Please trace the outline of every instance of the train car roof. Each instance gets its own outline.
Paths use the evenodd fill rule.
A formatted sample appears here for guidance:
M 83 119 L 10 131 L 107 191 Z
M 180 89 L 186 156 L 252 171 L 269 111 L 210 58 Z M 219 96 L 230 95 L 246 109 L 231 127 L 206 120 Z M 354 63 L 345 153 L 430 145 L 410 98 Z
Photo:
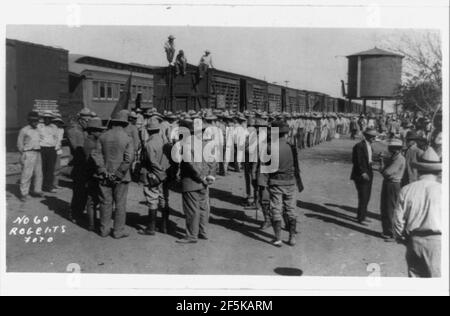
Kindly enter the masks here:
M 79 74 L 86 69 L 86 65 L 93 67 L 93 69 L 101 70 L 108 69 L 115 69 L 119 71 L 139 73 L 150 75 L 152 75 L 154 70 L 160 68 L 151 66 L 138 64 L 134 63 L 126 63 L 114 61 L 109 60 L 90 56 L 77 54 L 69 54 L 69 68 L 70 72 Z
M 64 53 L 68 53 L 68 50 L 62 48 L 39 44 L 23 41 L 15 39 L 8 39 L 7 37 L 6 42 L 6 44 L 9 45 L 22 44 L 20 45 L 30 46 L 34 47 L 47 49 L 55 51 L 59 51 Z

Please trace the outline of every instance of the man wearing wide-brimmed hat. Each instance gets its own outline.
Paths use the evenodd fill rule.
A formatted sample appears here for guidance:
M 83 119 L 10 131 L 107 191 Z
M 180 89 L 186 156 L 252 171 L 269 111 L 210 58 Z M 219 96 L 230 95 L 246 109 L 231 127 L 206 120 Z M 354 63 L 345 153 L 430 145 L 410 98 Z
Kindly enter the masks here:
M 75 219 L 83 214 L 86 206 L 87 191 L 86 165 L 86 157 L 84 151 L 84 145 L 87 134 L 84 129 L 87 127 L 88 122 L 91 118 L 91 111 L 84 107 L 71 122 L 66 132 L 72 159 L 69 164 L 72 168 L 71 174 L 72 186 L 71 215 L 71 219 Z
M 401 190 L 399 200 L 395 209 L 394 226 L 394 231 L 397 238 L 406 240 L 407 249 L 406 257 L 408 268 L 409 277 L 433 278 L 437 278 L 441 277 L 441 245 L 442 225 L 441 184 L 438 180 L 442 172 L 442 164 L 439 157 L 432 148 L 429 148 L 418 160 L 413 166 L 418 170 L 419 180 L 408 185 Z
M 97 148 L 100 135 L 107 129 L 102 124 L 102 120 L 99 118 L 92 118 L 88 123 L 86 129 L 87 134 L 84 145 L 84 151 L 86 159 L 85 170 L 86 170 L 87 186 L 87 198 L 86 207 L 88 223 L 88 231 L 95 231 L 96 211 L 97 208 L 100 204 L 100 199 L 101 195 L 99 177 L 95 163 L 91 157 L 91 152 Z
M 385 163 L 384 159 L 381 159 L 381 166 L 380 171 L 384 179 L 382 185 L 380 209 L 381 213 L 382 229 L 383 231 L 382 236 L 386 242 L 394 242 L 393 224 L 394 210 L 396 206 L 401 188 L 401 182 L 405 171 L 406 165 L 405 159 L 402 154 L 403 142 L 399 139 L 391 139 L 388 143 L 388 149 L 391 155 Z
M 40 135 L 38 130 L 39 116 L 36 112 L 30 112 L 28 115 L 28 125 L 20 130 L 17 141 L 17 147 L 21 155 L 21 159 L 22 169 L 20 181 L 20 200 L 25 203 L 28 198 L 32 179 L 33 179 L 33 188 L 35 196 L 42 197 L 42 166 L 40 149 Z
M 186 234 L 184 238 L 177 241 L 177 243 L 184 244 L 193 244 L 197 243 L 199 238 L 204 240 L 208 239 L 208 227 L 210 207 L 209 202 L 208 188 L 214 181 L 214 170 L 210 169 L 211 165 L 205 162 L 202 155 L 200 161 L 196 161 L 195 150 L 203 150 L 205 143 L 200 139 L 194 140 L 194 137 L 201 137 L 201 133 L 196 134 L 194 126 L 194 122 L 185 120 L 179 125 L 189 130 L 190 134 L 189 138 L 183 140 L 187 146 L 185 148 L 190 148 L 190 152 L 183 152 L 183 159 L 180 164 L 180 170 L 182 197 L 183 210 L 186 216 Z M 203 144 L 201 148 L 196 148 L 195 143 Z M 186 155 L 190 155 L 190 159 L 185 159 Z
M 170 210 L 168 206 L 169 200 L 169 194 L 168 187 L 164 187 L 164 183 L 167 179 L 167 175 L 166 170 L 170 168 L 169 159 L 164 152 L 164 144 L 160 134 L 160 123 L 156 120 L 150 120 L 146 127 L 148 135 L 148 138 L 145 144 L 145 155 L 143 161 L 143 167 L 146 171 L 146 175 L 144 181 L 144 195 L 145 195 L 149 212 L 149 218 L 146 229 L 139 233 L 143 235 L 153 236 L 156 232 L 156 223 L 158 209 L 162 214 L 160 233 L 167 233 L 169 222 L 169 214 Z
M 417 181 L 418 177 L 417 170 L 412 166 L 414 162 L 416 162 L 418 157 L 422 155 L 425 152 L 420 148 L 422 144 L 427 142 L 426 138 L 421 137 L 414 131 L 409 131 L 406 136 L 406 148 L 405 152 L 406 168 L 402 182 L 402 186 L 405 186 L 413 182 Z
M 296 183 L 296 179 L 300 177 L 298 166 L 298 159 L 296 149 L 288 144 L 288 140 L 289 126 L 284 121 L 274 121 L 272 125 L 273 132 L 278 135 L 278 147 L 272 150 L 278 150 L 279 159 L 279 163 L 277 171 L 270 173 L 269 178 L 270 206 L 275 237 L 273 244 L 277 247 L 282 247 L 281 232 L 281 224 L 283 217 L 287 220 L 286 226 L 289 233 L 289 239 L 288 243 L 291 247 L 296 245 L 296 238 L 297 216 L 295 211 L 296 207 L 296 196 L 297 190 Z
M 110 122 L 111 128 L 99 137 L 99 146 L 92 152 L 92 156 L 98 169 L 98 173 L 103 179 L 100 187 L 102 194 L 101 204 L 100 208 L 101 212 L 101 218 L 100 235 L 107 238 L 112 232 L 112 236 L 117 239 L 129 237 L 125 230 L 127 197 L 129 184 L 131 180 L 130 170 L 134 155 L 133 141 L 123 129 L 128 125 L 128 111 L 122 110 L 113 116 Z M 113 205 L 115 204 L 115 208 L 114 227 L 112 223 Z
M 355 183 L 358 194 L 358 212 L 357 219 L 359 223 L 363 223 L 366 219 L 367 215 L 367 208 L 370 200 L 373 180 L 373 171 L 372 167 L 373 161 L 373 152 L 372 145 L 377 135 L 376 130 L 368 128 L 363 132 L 364 139 L 353 147 L 352 159 L 353 163 L 351 178 Z
M 56 148 L 58 144 L 58 131 L 56 126 L 51 122 L 54 118 L 54 114 L 49 111 L 44 111 L 40 114 L 43 119 L 43 124 L 39 124 L 38 128 L 40 135 L 40 141 L 42 161 L 42 167 L 43 179 L 42 190 L 45 192 L 56 193 L 54 186 L 54 178 L 57 155 Z

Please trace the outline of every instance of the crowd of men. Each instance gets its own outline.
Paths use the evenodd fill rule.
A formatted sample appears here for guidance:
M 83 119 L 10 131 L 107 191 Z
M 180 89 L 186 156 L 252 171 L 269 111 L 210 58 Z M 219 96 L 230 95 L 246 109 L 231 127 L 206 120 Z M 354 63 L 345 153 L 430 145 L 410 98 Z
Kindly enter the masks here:
M 126 230 L 127 197 L 130 181 L 141 183 L 149 214 L 146 227 L 138 234 L 155 236 L 158 212 L 161 216 L 159 232 L 171 233 L 169 197 L 171 191 L 181 191 L 183 208 L 186 218 L 186 235 L 177 243 L 194 244 L 200 239 L 208 239 L 208 227 L 210 208 L 209 187 L 214 184 L 217 173 L 226 177 L 230 170 L 244 173 L 246 197 L 245 208 L 260 210 L 265 215 L 260 229 L 274 228 L 274 246 L 282 247 L 282 223 L 289 234 L 288 244 L 295 247 L 297 230 L 296 194 L 304 189 L 299 168 L 298 151 L 347 134 L 363 134 L 363 141 L 354 146 L 352 176 L 358 192 L 358 222 L 364 225 L 367 217 L 374 170 L 379 170 L 384 178 L 381 198 L 382 236 L 386 241 L 413 240 L 408 246 L 410 276 L 435 276 L 437 272 L 436 255 L 430 260 L 430 247 L 437 253 L 437 240 L 440 233 L 439 176 L 440 168 L 433 169 L 430 176 L 425 166 L 432 163 L 434 168 L 442 162 L 441 131 L 434 126 L 428 130 L 429 120 L 421 118 L 409 122 L 394 116 L 359 116 L 337 113 L 269 113 L 261 111 L 249 111 L 243 112 L 206 109 L 199 111 L 159 113 L 154 107 L 145 110 L 135 107 L 134 111 L 120 110 L 105 122 L 88 109 L 82 109 L 65 130 L 59 112 L 31 112 L 28 117 L 29 124 L 21 130 L 18 139 L 18 148 L 22 155 L 23 170 L 20 182 L 21 200 L 26 203 L 30 193 L 31 181 L 34 176 L 32 196 L 42 197 L 42 192 L 56 193 L 58 189 L 58 172 L 64 132 L 67 138 L 72 157 L 70 162 L 73 194 L 69 219 L 104 237 L 123 238 L 130 236 Z M 221 162 L 176 160 L 172 149 L 180 144 L 185 136 L 192 144 L 197 136 L 203 144 L 218 136 L 225 153 L 234 145 L 234 151 Z M 250 132 L 253 126 L 259 138 L 260 128 L 276 129 L 279 142 L 279 164 L 277 169 L 269 173 L 262 172 L 263 166 L 270 164 L 259 159 L 250 161 Z M 389 158 L 373 154 L 372 143 L 376 140 L 387 141 L 390 154 Z M 195 124 L 202 121 L 202 133 L 196 133 Z M 245 156 L 240 157 L 237 149 L 242 144 Z M 180 133 L 181 126 L 190 132 L 187 136 Z M 419 195 L 415 186 L 427 187 Z M 421 270 L 416 267 L 420 260 Z M 270 139 L 269 131 L 265 136 Z
M 369 117 L 369 122 L 362 115 L 358 121 L 363 131 L 364 139 L 353 147 L 353 168 L 351 178 L 355 183 L 358 194 L 358 211 L 357 220 L 361 225 L 366 223 L 368 215 L 368 205 L 370 200 L 374 175 L 374 171 L 380 172 L 383 178 L 380 205 L 382 228 L 382 237 L 387 242 L 398 241 L 407 245 L 407 256 L 408 272 L 410 277 L 441 277 L 441 236 L 442 232 L 441 213 L 442 138 L 441 120 L 437 119 L 433 120 L 425 116 L 414 117 L 405 114 L 401 119 L 393 115 L 377 119 Z M 376 157 L 372 145 L 377 139 L 387 142 L 389 154 L 379 153 Z
M 283 217 L 290 235 L 288 244 L 295 245 L 296 223 L 294 194 L 300 173 L 298 165 L 297 151 L 335 138 L 338 132 L 345 133 L 349 128 L 349 118 L 337 114 L 244 112 L 214 110 L 192 111 L 184 113 L 159 112 L 154 108 L 144 110 L 137 108 L 132 112 L 125 110 L 117 112 L 106 124 L 90 110 L 84 109 L 72 120 L 65 131 L 72 157 L 70 162 L 73 194 L 71 205 L 70 219 L 75 222 L 86 223 L 89 230 L 96 231 L 103 237 L 123 238 L 129 236 L 125 231 L 126 205 L 129 184 L 132 180 L 142 184 L 149 211 L 148 226 L 139 233 L 146 235 L 155 235 L 158 211 L 162 214 L 160 232 L 167 233 L 170 229 L 169 192 L 178 186 L 183 195 L 183 209 L 186 215 L 186 238 L 179 243 L 196 243 L 198 238 L 206 239 L 210 208 L 208 187 L 214 183 L 216 173 L 226 176 L 230 170 L 245 173 L 246 202 L 244 206 L 261 210 L 264 215 L 263 228 L 275 227 L 275 246 L 281 246 L 281 217 Z M 30 193 L 31 180 L 34 176 L 32 196 L 42 197 L 42 192 L 56 193 L 59 188 L 57 184 L 58 160 L 62 152 L 63 122 L 58 112 L 31 112 L 28 117 L 29 124 L 21 130 L 17 145 L 22 155 L 21 200 L 26 203 Z M 184 127 L 194 134 L 194 120 L 202 120 L 205 133 L 201 135 L 203 143 L 210 140 L 214 133 L 208 133 L 208 127 L 216 127 L 220 134 L 225 152 L 230 145 L 236 147 L 242 142 L 246 147 L 245 157 L 229 156 L 219 163 L 193 162 L 175 162 L 171 154 L 173 146 L 179 143 L 180 136 L 176 129 Z M 279 131 L 281 159 L 278 171 L 271 174 L 261 174 L 261 162 L 250 162 L 245 159 L 249 155 L 247 127 L 277 127 Z M 96 219 L 96 213 L 100 213 L 99 226 Z

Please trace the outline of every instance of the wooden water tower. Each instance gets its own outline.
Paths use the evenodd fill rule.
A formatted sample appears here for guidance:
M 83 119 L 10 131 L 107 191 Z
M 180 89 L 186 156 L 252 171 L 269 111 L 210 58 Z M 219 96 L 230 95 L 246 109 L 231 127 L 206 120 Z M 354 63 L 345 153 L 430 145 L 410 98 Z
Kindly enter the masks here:
M 402 67 L 402 63 L 404 56 L 380 49 L 376 47 L 373 49 L 348 56 L 348 88 L 347 97 L 351 103 L 352 100 L 363 100 L 363 111 L 366 115 L 366 108 L 367 100 L 377 100 L 381 101 L 381 111 L 383 111 L 384 104 L 384 100 L 396 100 L 396 96 L 397 90 L 401 84 Z

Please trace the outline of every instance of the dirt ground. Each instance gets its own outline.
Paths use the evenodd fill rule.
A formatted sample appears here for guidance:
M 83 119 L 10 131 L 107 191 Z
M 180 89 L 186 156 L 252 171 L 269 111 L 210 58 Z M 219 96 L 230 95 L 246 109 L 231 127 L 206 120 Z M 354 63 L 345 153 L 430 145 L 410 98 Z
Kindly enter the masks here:
M 135 184 L 129 188 L 127 225 L 131 237 L 122 240 L 104 239 L 66 220 L 71 198 L 70 180 L 62 178 L 61 185 L 65 187 L 58 194 L 50 194 L 41 199 L 32 199 L 22 204 L 18 199 L 17 177 L 7 177 L 7 272 L 65 272 L 70 264 L 77 264 L 83 273 L 172 274 L 243 275 L 338 276 L 367 276 L 379 268 L 381 275 L 388 277 L 406 277 L 405 249 L 402 245 L 385 243 L 380 237 L 381 225 L 379 211 L 381 184 L 381 175 L 376 175 L 370 207 L 370 220 L 366 227 L 355 222 L 357 199 L 354 184 L 349 180 L 351 171 L 351 150 L 355 142 L 348 139 L 339 139 L 300 152 L 300 163 L 305 189 L 298 197 L 298 245 L 294 248 L 286 245 L 279 249 L 271 245 L 272 229 L 262 231 L 258 228 L 263 215 L 259 213 L 257 222 L 255 210 L 246 211 L 241 205 L 245 193 L 243 174 L 232 173 L 226 178 L 220 178 L 211 190 L 212 212 L 210 222 L 210 241 L 201 241 L 195 245 L 180 245 L 174 242 L 184 233 L 184 220 L 182 212 L 180 194 L 171 192 L 170 204 L 172 209 L 171 219 L 177 227 L 177 234 L 146 237 L 138 234 L 137 229 L 145 223 L 146 207 L 142 204 L 143 198 L 142 188 Z M 29 218 L 29 223 L 18 223 L 17 218 Z M 28 242 L 20 233 L 20 228 L 24 234 L 30 233 Z M 45 237 L 43 242 L 38 236 L 38 232 Z M 288 238 L 287 232 L 283 232 L 283 240 Z

